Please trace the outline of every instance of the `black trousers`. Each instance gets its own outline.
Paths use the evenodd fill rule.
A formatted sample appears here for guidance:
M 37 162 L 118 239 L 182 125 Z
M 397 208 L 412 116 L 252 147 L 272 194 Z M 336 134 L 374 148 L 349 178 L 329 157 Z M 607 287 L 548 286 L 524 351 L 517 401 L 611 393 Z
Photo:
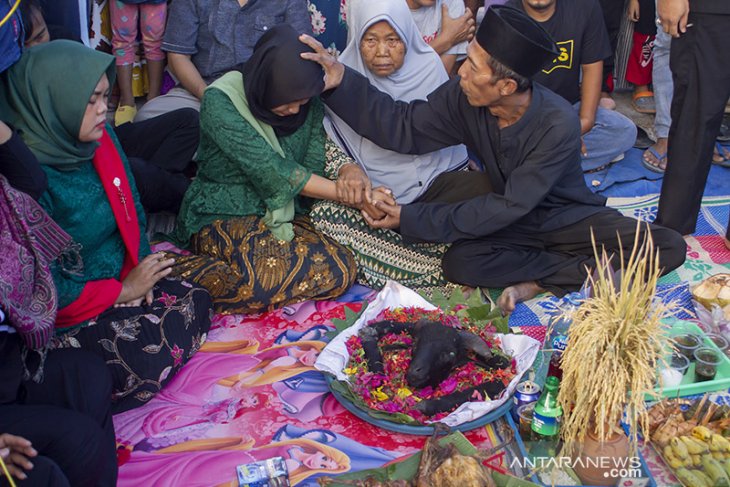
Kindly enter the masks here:
M 624 248 L 627 257 L 633 245 L 637 220 L 621 215 L 617 210 L 608 209 L 571 225 L 552 232 L 538 233 L 522 228 L 509 227 L 482 239 L 464 240 L 454 243 L 444 255 L 442 262 L 445 277 L 450 281 L 475 287 L 505 287 L 527 281 L 537 281 L 542 287 L 559 295 L 579 289 L 587 277 L 589 269 L 595 266 L 594 252 L 591 243 L 591 228 L 599 248 L 602 244 L 609 254 L 615 254 L 617 259 L 619 249 Z M 683 263 L 686 255 L 686 245 L 681 235 L 672 230 L 654 225 L 649 226 L 654 242 L 660 253 L 660 264 L 665 274 Z M 642 232 L 647 227 L 642 224 Z
M 694 13 L 690 12 L 688 23 L 694 24 L 681 37 L 671 40 L 670 66 L 673 74 L 674 90 L 671 112 L 672 122 L 669 133 L 668 162 L 663 181 L 656 222 L 679 232 L 684 235 L 694 233 L 705 185 L 711 165 L 714 144 L 719 132 L 726 102 L 730 94 L 730 15 Z M 726 236 L 730 239 L 730 230 L 726 229 Z
M 25 481 L 15 481 L 20 486 L 110 486 L 116 486 L 117 472 L 115 438 L 111 414 L 111 379 L 108 369 L 101 359 L 86 351 L 75 349 L 49 351 L 43 370 L 44 378 L 40 384 L 30 381 L 21 383 L 15 402 L 0 405 L 0 432 L 21 436 L 29 440 L 39 455 L 31 460 L 34 466 Z M 0 485 L 9 485 L 5 477 L 0 476 Z M 7 340 L 16 340 L 15 347 L 19 344 L 15 335 L 11 335 Z M 4 354 L 8 348 L 3 347 Z
M 615 62 L 615 55 L 621 23 L 625 10 L 625 0 L 599 0 L 603 13 L 604 20 L 608 34 L 611 50 L 611 55 L 604 60 L 603 71 L 603 76 L 602 91 L 608 92 L 612 91 L 612 87 L 608 86 L 607 81 L 608 77 L 613 74 Z
M 148 213 L 166 211 L 177 214 L 184 194 L 191 181 L 186 174 L 199 144 L 199 114 L 195 109 L 183 108 L 141 122 L 127 123 L 115 128 L 115 132 L 129 160 L 143 206 Z

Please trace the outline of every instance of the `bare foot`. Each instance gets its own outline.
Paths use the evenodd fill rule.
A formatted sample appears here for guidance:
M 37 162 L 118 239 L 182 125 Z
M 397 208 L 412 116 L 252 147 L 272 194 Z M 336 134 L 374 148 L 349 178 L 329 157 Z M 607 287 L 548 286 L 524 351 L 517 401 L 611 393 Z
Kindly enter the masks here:
M 721 164 L 727 162 L 730 158 L 730 150 L 718 144 L 717 143 L 713 152 L 713 163 L 717 164 Z M 722 153 L 719 151 L 722 150 Z
M 643 157 L 644 161 L 662 170 L 662 171 L 666 169 L 667 158 L 668 138 L 658 138 L 655 144 L 644 152 Z
M 505 288 L 497 301 L 497 305 L 506 313 L 511 313 L 514 309 L 517 303 L 530 299 L 545 290 L 539 286 L 537 282 L 533 281 L 529 281 Z
M 463 295 L 465 299 L 468 299 L 476 289 L 475 287 L 467 286 L 468 285 L 463 285 L 461 289 Z
M 613 99 L 610 94 L 606 92 L 602 92 L 599 102 L 599 106 L 605 109 L 612 110 L 616 109 L 616 103 Z

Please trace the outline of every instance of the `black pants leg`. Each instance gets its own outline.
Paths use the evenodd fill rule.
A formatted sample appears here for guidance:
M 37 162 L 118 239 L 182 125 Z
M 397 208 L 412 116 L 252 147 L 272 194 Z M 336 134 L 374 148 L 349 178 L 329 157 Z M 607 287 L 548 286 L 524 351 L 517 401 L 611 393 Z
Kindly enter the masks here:
M 714 144 L 719 131 L 726 102 L 730 94 L 730 15 L 710 14 L 694 14 L 690 12 L 689 23 L 694 24 L 680 38 L 672 39 L 670 61 L 674 84 L 674 92 L 671 111 L 672 121 L 669 134 L 668 164 L 663 181 L 656 222 L 686 235 L 694 233 L 706 181 L 710 170 Z M 730 230 L 726 230 L 726 235 L 730 238 Z
M 599 0 L 602 10 L 611 48 L 611 55 L 604 60 L 603 71 L 603 78 L 602 91 L 611 92 L 607 83 L 608 76 L 613 74 L 615 61 L 614 61 L 622 17 L 624 13 L 624 0 Z
M 44 381 L 39 384 L 28 382 L 21 387 L 20 397 L 17 403 L 0 405 L 0 432 L 21 436 L 30 440 L 42 459 L 38 472 L 35 468 L 29 473 L 29 479 L 19 485 L 115 486 L 117 470 L 115 440 L 110 410 L 111 406 L 111 378 L 104 362 L 93 354 L 80 350 L 58 350 L 49 353 L 44 368 Z M 64 474 L 67 484 L 58 475 L 58 468 Z M 48 483 L 48 478 L 56 478 L 58 484 Z
M 491 182 L 488 176 L 485 172 L 475 171 L 455 171 L 440 174 L 432 183 L 428 190 L 417 199 L 416 202 L 429 202 L 452 203 L 463 201 L 478 196 L 492 192 Z
M 619 249 L 630 250 L 634 242 L 636 220 L 622 215 L 616 211 L 608 209 L 571 225 L 552 232 L 535 233 L 523 228 L 508 228 L 479 240 L 465 240 L 454 243 L 443 257 L 442 263 L 445 276 L 450 281 L 472 286 L 487 287 L 505 287 L 527 281 L 538 281 L 541 286 L 558 294 L 579 289 L 588 275 L 586 268 L 592 268 L 595 264 L 591 242 L 591 230 L 593 230 L 597 244 L 604 246 L 609 254 L 618 254 Z M 660 265 L 665 273 L 681 265 L 686 256 L 686 245 L 680 234 L 671 230 L 654 225 L 649 225 L 654 242 L 660 253 Z
M 115 132 L 129 160 L 143 206 L 150 213 L 165 211 L 177 213 L 185 192 L 190 183 L 189 179 L 184 173 L 189 167 L 199 144 L 199 113 L 192 109 L 186 108 L 173 111 L 141 122 L 127 123 L 115 128 Z

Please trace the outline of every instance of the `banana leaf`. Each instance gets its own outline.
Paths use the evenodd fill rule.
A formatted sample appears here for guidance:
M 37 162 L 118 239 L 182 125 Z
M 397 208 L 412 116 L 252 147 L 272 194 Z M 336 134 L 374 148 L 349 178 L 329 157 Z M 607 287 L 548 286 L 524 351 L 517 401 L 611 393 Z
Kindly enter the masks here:
M 350 482 L 370 478 L 382 482 L 393 480 L 412 480 L 416 477 L 421 457 L 421 452 L 417 452 L 401 461 L 376 469 L 371 469 L 340 475 L 335 478 L 328 478 L 325 485 L 335 487 L 345 487 L 352 484 L 345 484 L 340 481 Z M 439 440 L 440 445 L 453 444 L 462 455 L 471 455 L 476 454 L 477 450 L 461 432 L 456 432 L 446 436 Z M 534 483 L 511 476 L 501 474 L 497 472 L 491 472 L 493 479 L 498 487 L 538 487 Z

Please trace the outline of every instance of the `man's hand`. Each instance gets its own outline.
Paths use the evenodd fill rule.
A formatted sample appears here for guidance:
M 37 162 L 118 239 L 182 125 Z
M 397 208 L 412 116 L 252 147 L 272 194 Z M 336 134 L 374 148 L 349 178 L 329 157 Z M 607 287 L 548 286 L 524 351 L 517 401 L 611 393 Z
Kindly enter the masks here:
M 358 164 L 349 163 L 340 168 L 336 182 L 336 191 L 338 201 L 346 205 L 357 208 L 361 208 L 366 199 L 372 199 L 372 189 L 370 180 L 362 169 Z
M 441 27 L 438 36 L 444 36 L 444 39 L 449 41 L 450 45 L 446 50 L 461 42 L 469 41 L 474 37 L 475 31 L 475 21 L 471 12 L 467 7 L 464 14 L 459 17 L 455 18 L 450 17 L 448 7 L 445 3 L 441 5 L 442 11 L 442 18 Z
M 383 228 L 392 229 L 400 227 L 400 220 L 401 206 L 397 204 L 388 204 L 384 201 L 375 201 L 374 206 L 384 212 L 385 216 L 377 220 L 372 218 L 367 212 L 363 211 L 361 212 L 363 217 L 370 226 L 374 228 Z
M 132 269 L 122 283 L 123 287 L 116 304 L 123 306 L 139 306 L 142 302 L 142 298 L 146 299 L 147 304 L 152 304 L 153 295 L 151 290 L 159 280 L 169 275 L 172 270 L 171 267 L 175 261 L 173 258 L 165 259 L 164 253 L 153 253 L 144 258 L 136 267 Z
M 6 433 L 0 435 L 0 455 L 5 463 L 11 475 L 20 480 L 24 480 L 28 477 L 25 472 L 33 469 L 33 465 L 29 459 L 37 456 L 37 452 L 32 446 L 30 441 L 19 436 L 11 435 Z
M 340 84 L 344 75 L 345 69 L 344 65 L 336 60 L 323 46 L 323 45 L 312 37 L 306 34 L 300 35 L 299 40 L 314 50 L 314 53 L 306 52 L 301 54 L 302 58 L 319 63 L 322 67 L 325 73 L 324 78 L 325 86 L 323 91 L 325 91 L 338 87 Z
M 686 32 L 689 12 L 689 0 L 657 0 L 657 13 L 662 27 L 665 32 L 673 37 L 678 37 Z
M 361 210 L 369 215 L 374 220 L 379 220 L 385 217 L 387 214 L 376 206 L 376 202 L 382 202 L 388 205 L 395 206 L 396 202 L 391 190 L 383 186 L 379 186 L 373 189 L 371 197 L 367 198 L 362 205 Z

